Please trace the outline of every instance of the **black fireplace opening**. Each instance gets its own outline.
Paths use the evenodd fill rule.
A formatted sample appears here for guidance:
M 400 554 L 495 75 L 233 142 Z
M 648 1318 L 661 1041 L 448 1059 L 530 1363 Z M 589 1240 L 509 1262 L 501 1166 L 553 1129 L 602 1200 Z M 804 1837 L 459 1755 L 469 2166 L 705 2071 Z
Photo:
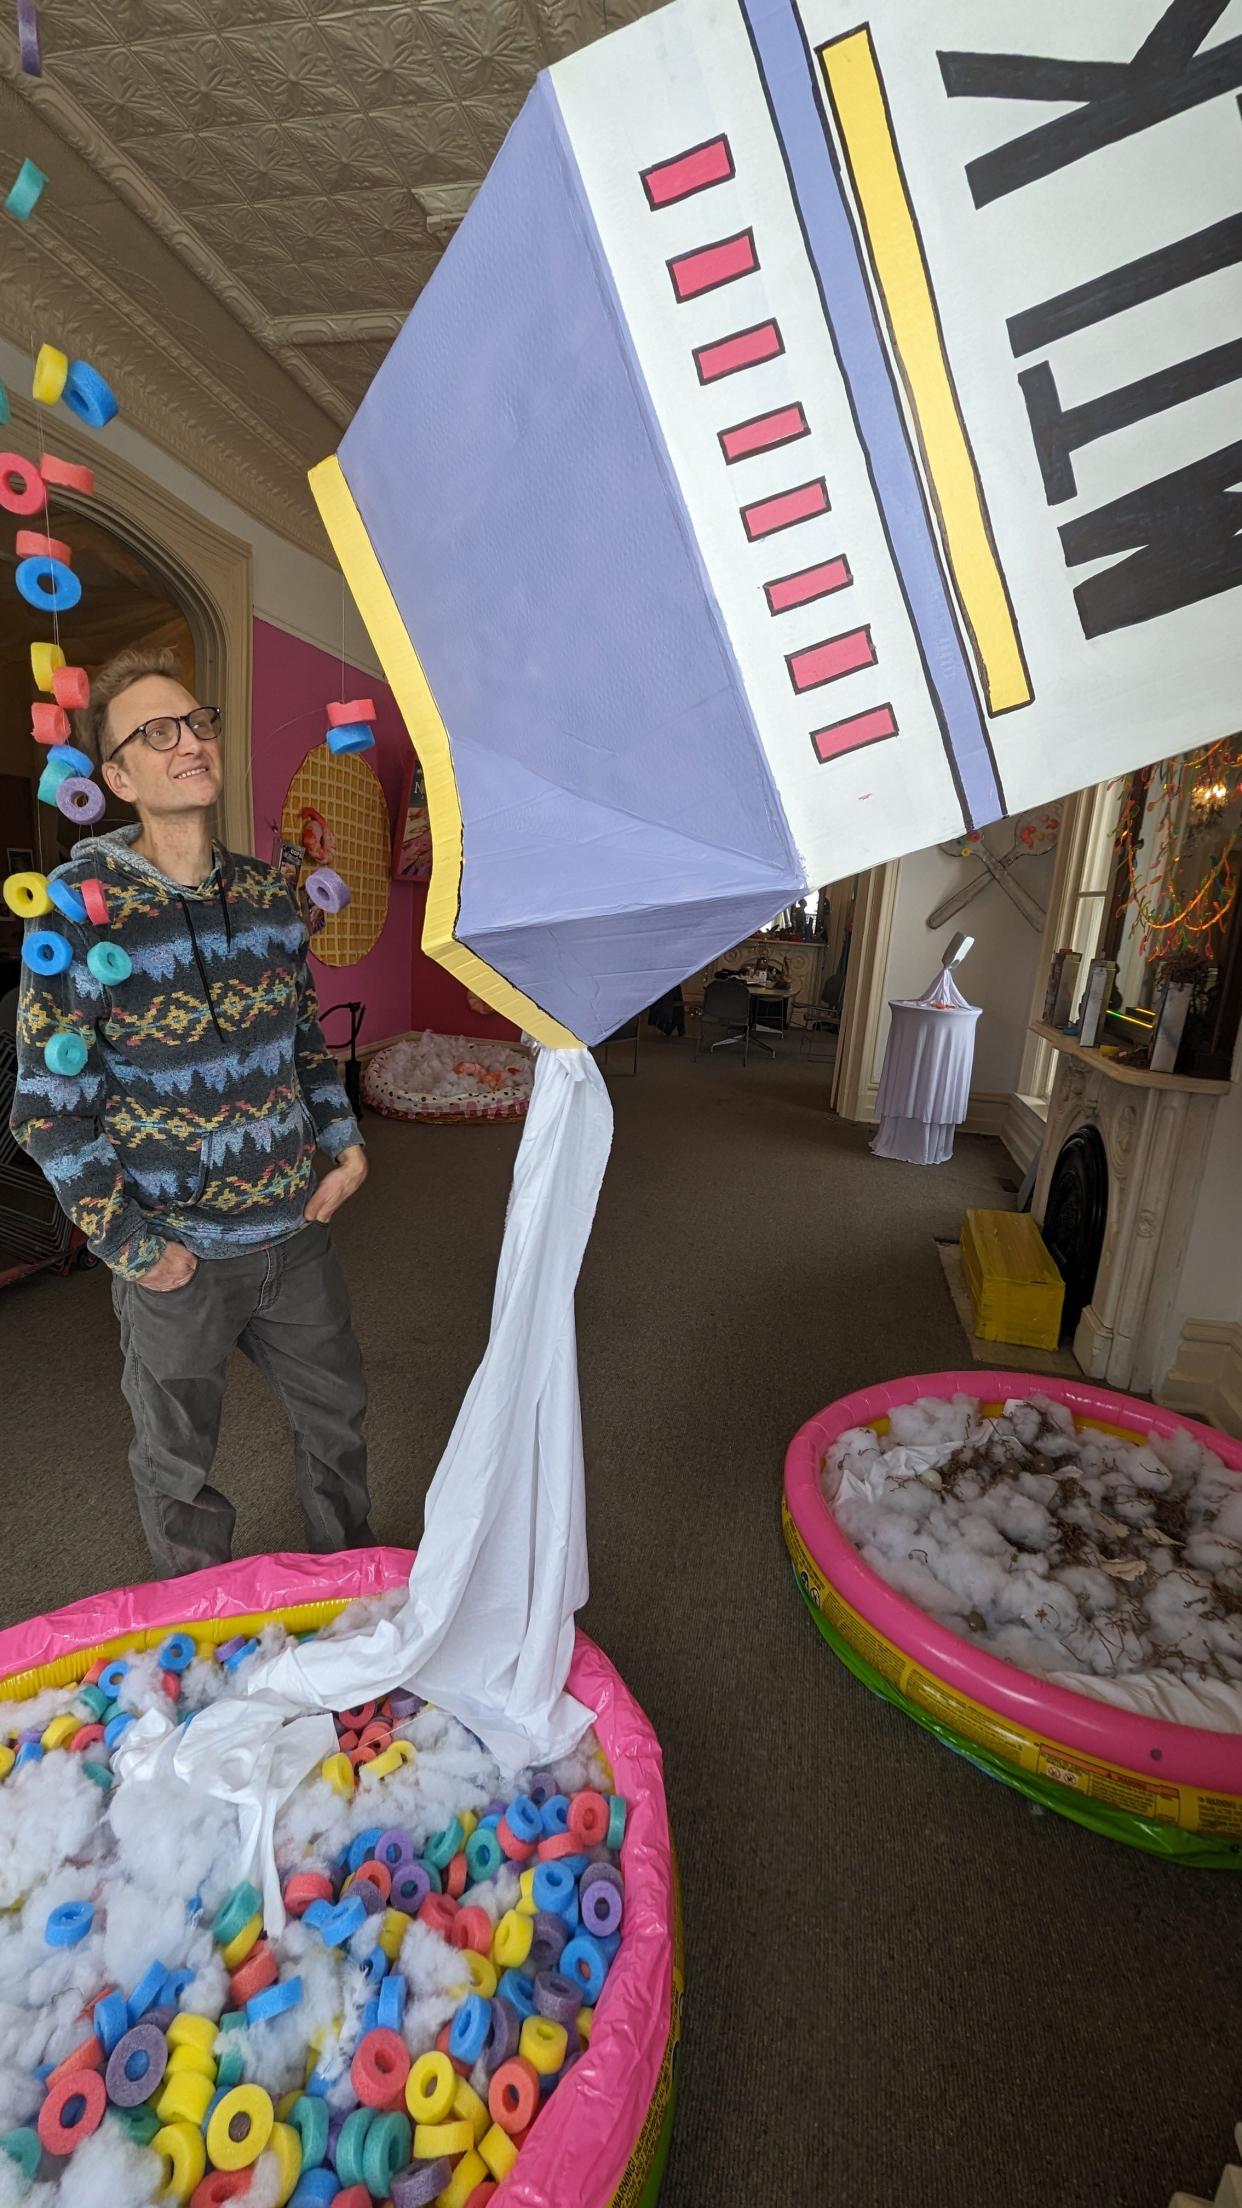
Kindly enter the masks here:
M 1050 1182 L 1042 1229 L 1043 1239 L 1065 1282 L 1062 1335 L 1071 1337 L 1093 1293 L 1104 1239 L 1108 1198 L 1108 1167 L 1104 1143 L 1096 1126 L 1083 1126 L 1070 1135 L 1059 1153 Z

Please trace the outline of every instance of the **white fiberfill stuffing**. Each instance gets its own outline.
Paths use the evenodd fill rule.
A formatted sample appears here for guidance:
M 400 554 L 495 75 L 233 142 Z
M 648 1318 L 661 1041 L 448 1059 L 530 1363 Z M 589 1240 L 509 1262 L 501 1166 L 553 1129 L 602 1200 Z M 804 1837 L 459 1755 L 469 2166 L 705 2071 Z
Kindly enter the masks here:
M 960 1395 L 897 1406 L 883 1437 L 868 1426 L 849 1429 L 829 1449 L 823 1471 L 824 1494 L 845 1534 L 884 1581 L 973 1645 L 1032 1673 L 1127 1708 L 1216 1730 L 1242 1731 L 1242 1478 L 1184 1430 L 1135 1443 L 1092 1427 L 1077 1430 L 1065 1405 L 1039 1397 L 1006 1403 L 1001 1416 L 985 1417 L 977 1400 Z

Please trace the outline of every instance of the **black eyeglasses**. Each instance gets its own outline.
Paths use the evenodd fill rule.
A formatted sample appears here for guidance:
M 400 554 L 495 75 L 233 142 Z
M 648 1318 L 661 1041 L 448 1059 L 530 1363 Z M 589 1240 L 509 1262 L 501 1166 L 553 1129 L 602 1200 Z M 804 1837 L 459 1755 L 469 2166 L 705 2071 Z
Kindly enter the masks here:
M 179 743 L 182 724 L 198 740 L 218 739 L 221 714 L 218 706 L 201 706 L 182 716 L 165 715 L 154 717 L 135 729 L 115 747 L 109 757 L 115 760 L 120 750 L 137 738 L 141 738 L 149 748 L 162 753 L 175 749 Z

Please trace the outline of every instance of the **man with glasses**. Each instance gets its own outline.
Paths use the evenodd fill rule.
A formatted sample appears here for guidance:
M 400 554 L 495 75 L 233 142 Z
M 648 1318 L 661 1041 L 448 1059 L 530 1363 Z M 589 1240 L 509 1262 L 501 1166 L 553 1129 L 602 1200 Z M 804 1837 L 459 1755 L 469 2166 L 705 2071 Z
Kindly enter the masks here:
M 322 1552 L 369 1543 L 364 1374 L 328 1220 L 367 1176 L 361 1137 L 318 1022 L 304 925 L 284 880 L 269 866 L 215 843 L 211 819 L 221 788 L 219 708 L 199 703 L 180 682 L 170 653 L 122 652 L 98 673 L 78 730 L 113 794 L 136 808 L 137 823 L 80 841 L 50 881 L 56 910 L 36 924 L 67 936 L 74 955 L 63 973 L 24 972 L 18 1025 L 19 1073 L 11 1126 L 95 1251 L 109 1266 L 125 1361 L 123 1385 L 136 1428 L 130 1458 L 142 1523 L 157 1569 L 169 1576 L 229 1559 L 235 1511 L 211 1482 L 229 1353 L 239 1346 L 271 1381 L 293 1425 L 296 1480 L 312 1549 Z M 72 1074 L 51 1070 L 43 1052 L 54 1034 L 78 1036 L 86 1059 Z M 331 1162 L 316 1182 L 316 1150 Z

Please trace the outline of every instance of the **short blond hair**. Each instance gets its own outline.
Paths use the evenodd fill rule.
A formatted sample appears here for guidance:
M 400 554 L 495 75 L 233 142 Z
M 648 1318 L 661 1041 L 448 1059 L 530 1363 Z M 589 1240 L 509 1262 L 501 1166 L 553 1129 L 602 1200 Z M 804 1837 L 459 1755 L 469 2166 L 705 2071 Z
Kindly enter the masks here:
M 184 679 L 176 653 L 169 647 L 153 649 L 140 645 L 127 648 L 116 654 L 99 669 L 91 683 L 89 704 L 75 714 L 76 725 L 81 747 L 101 765 L 109 755 L 105 750 L 108 710 L 115 698 L 132 685 L 145 678 L 155 676 L 180 682 Z

